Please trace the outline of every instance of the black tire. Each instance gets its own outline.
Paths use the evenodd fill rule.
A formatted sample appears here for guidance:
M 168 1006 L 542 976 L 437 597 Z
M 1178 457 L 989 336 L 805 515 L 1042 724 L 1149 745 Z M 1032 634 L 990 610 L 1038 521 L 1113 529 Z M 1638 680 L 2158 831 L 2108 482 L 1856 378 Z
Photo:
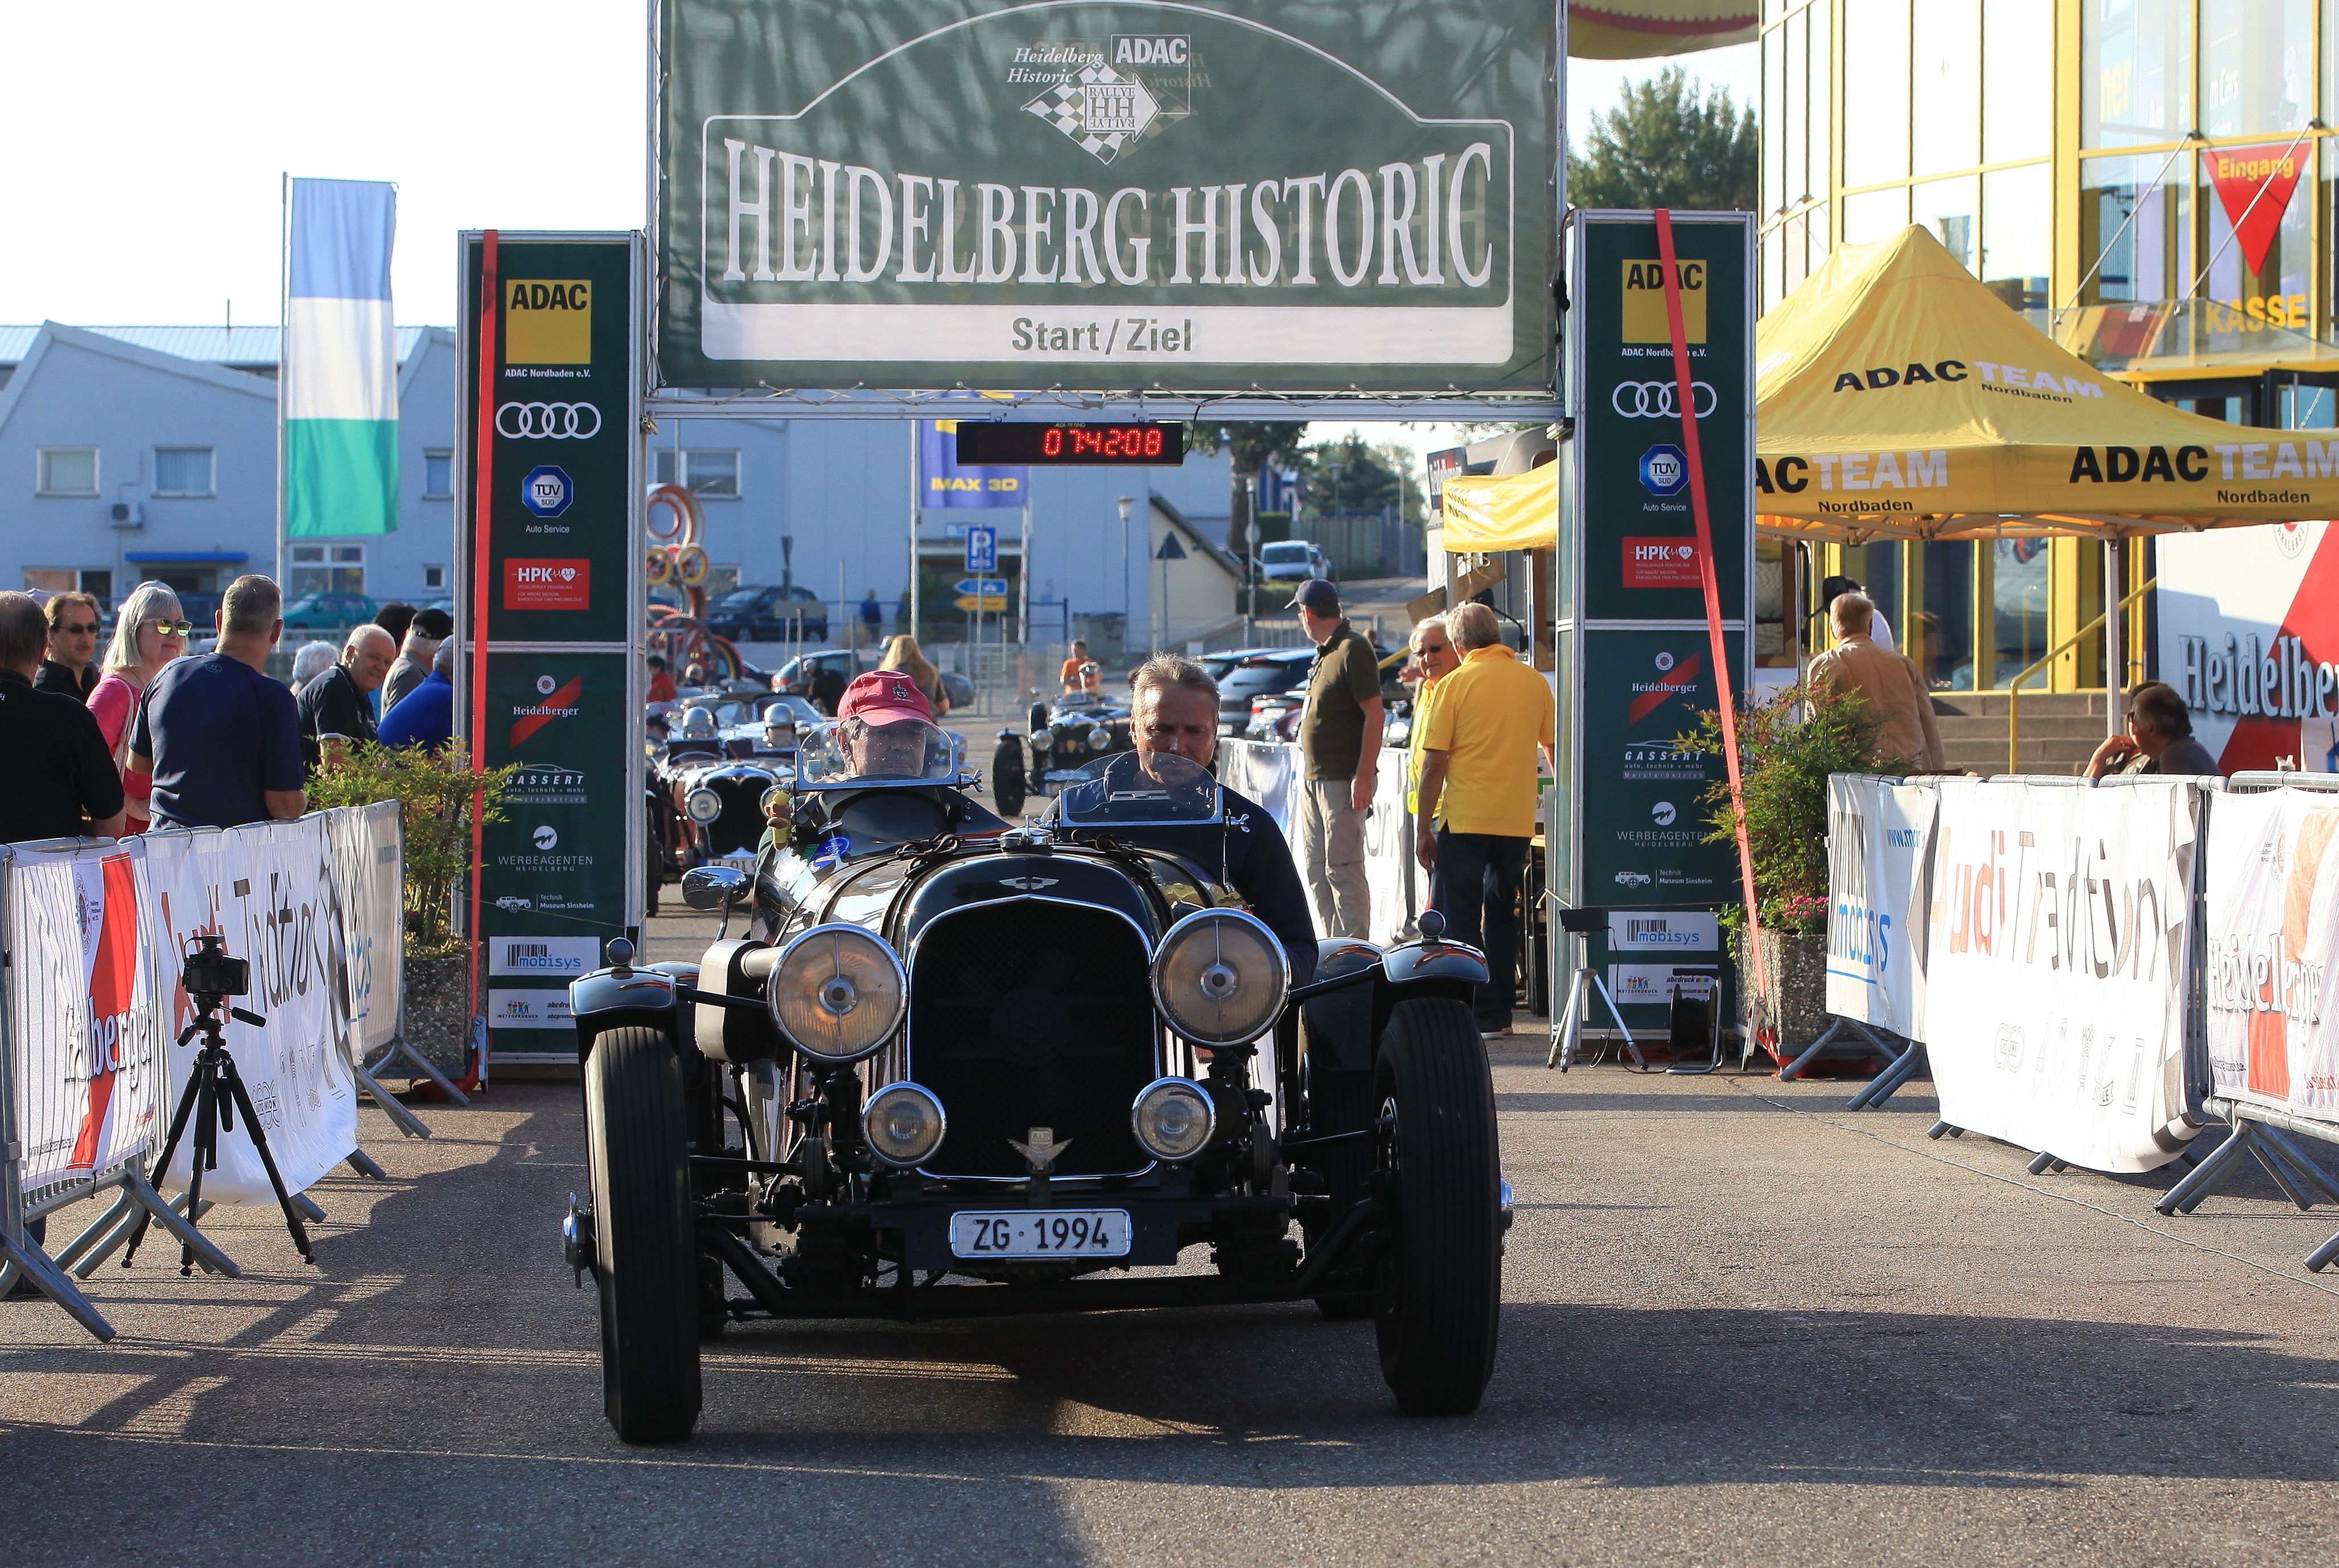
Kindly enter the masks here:
M 604 1032 L 594 1044 L 585 1072 L 606 1415 L 621 1439 L 632 1445 L 674 1442 L 689 1436 L 701 1407 L 699 1267 L 692 1227 L 683 1090 L 674 1049 L 656 1029 L 631 1026 Z
M 994 754 L 992 771 L 992 789 L 998 814 L 1012 821 L 1021 814 L 1029 792 L 1022 742 L 1011 736 L 1000 740 Z
M 1374 1078 L 1379 1112 L 1376 1152 L 1387 1215 L 1377 1269 L 1376 1324 L 1383 1373 L 1403 1412 L 1413 1415 L 1466 1415 L 1478 1407 L 1495 1355 L 1501 1290 L 1499 1157 L 1490 1070 L 1469 1004 L 1451 998 L 1416 998 L 1397 1003 L 1383 1035 Z
M 1318 1247 L 1368 1189 L 1374 1154 L 1368 1144 L 1348 1142 L 1308 1152 L 1306 1163 L 1326 1178 L 1329 1202 L 1310 1206 L 1322 1218 L 1302 1222 L 1308 1247 Z M 1309 1132 L 1319 1136 L 1370 1127 L 1377 1109 L 1372 1073 L 1318 1070 L 1311 1068 L 1309 1075 Z M 1323 1317 L 1331 1321 L 1357 1321 L 1374 1316 L 1377 1300 L 1369 1279 L 1360 1269 L 1344 1266 L 1334 1277 L 1341 1287 L 1314 1297 Z

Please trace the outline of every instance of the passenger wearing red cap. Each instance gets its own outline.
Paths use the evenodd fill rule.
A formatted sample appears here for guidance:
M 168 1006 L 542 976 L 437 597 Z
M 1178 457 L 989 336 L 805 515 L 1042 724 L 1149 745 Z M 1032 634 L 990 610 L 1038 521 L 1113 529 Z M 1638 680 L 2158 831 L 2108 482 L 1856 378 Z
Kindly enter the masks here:
M 923 776 L 930 738 L 939 735 L 931 702 L 908 675 L 898 671 L 873 671 L 858 676 L 848 685 L 837 708 L 838 734 L 853 777 L 914 778 Z

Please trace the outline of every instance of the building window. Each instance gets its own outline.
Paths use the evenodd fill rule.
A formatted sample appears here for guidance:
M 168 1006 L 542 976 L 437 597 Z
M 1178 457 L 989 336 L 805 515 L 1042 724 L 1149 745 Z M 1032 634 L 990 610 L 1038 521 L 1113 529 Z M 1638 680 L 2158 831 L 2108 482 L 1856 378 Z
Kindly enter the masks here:
M 2012 309 L 2048 306 L 2048 271 L 2051 259 L 2052 219 L 2051 167 L 2045 163 L 1991 172 L 1982 176 L 1982 223 L 1978 275 Z
M 365 590 L 365 547 L 359 545 L 296 544 L 290 547 L 290 594 L 296 598 L 321 593 L 363 594 Z
M 39 494 L 55 496 L 96 496 L 99 488 L 98 449 L 92 447 L 40 448 L 37 452 L 37 488 Z
M 213 493 L 214 449 L 206 446 L 183 448 L 156 448 L 154 494 L 159 497 L 211 497 Z
M 1922 176 L 1971 168 L 1979 161 L 1980 79 L 1980 22 L 1979 0 L 1926 0 L 1916 7 L 1911 43 L 1913 78 L 1911 173 Z
M 2081 302 L 2086 303 L 2156 301 L 2182 296 L 2189 290 L 2196 263 L 2192 242 L 2191 186 L 2181 158 L 2157 185 L 2151 183 L 2167 160 L 2163 153 L 2087 159 L 2081 163 L 2079 219 L 2080 255 L 2096 264 Z
M 2314 94 L 2314 20 L 2311 0 L 2202 0 L 2200 10 L 2200 128 L 2208 137 L 2295 132 L 2307 123 Z
M 2191 20 L 2195 0 L 2085 0 L 2082 15 L 2081 145 L 2091 148 L 2145 145 L 2175 142 L 2194 125 Z
M 2048 156 L 2052 151 L 2052 116 L 2055 96 L 2054 49 L 2050 25 L 2035 0 L 1983 0 L 1983 162 L 1990 163 Z M 2049 224 L 2052 217 L 2043 205 L 2034 216 L 2042 226 Z
M 740 455 L 737 449 L 653 449 L 653 482 L 656 484 L 680 484 L 693 490 L 701 499 L 737 499 L 742 493 Z
M 424 587 L 426 591 L 443 592 L 448 588 L 448 568 L 442 565 L 425 565 L 422 569 Z
M 424 464 L 423 498 L 432 500 L 451 499 L 453 491 L 453 453 L 449 450 L 426 450 L 423 455 Z
M 1852 188 L 1906 178 L 1909 173 L 1910 21 L 1908 5 L 1901 0 L 1876 3 L 1845 8 L 1842 47 L 1847 108 L 1843 150 L 1843 184 Z

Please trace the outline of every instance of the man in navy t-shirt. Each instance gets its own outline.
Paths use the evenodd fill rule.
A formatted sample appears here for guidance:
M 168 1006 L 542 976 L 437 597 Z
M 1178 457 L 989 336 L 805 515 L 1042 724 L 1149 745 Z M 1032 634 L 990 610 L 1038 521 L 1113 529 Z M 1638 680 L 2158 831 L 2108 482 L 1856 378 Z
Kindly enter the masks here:
M 266 658 L 281 633 L 281 596 L 272 579 L 254 574 L 235 579 L 223 597 L 219 615 L 220 637 L 216 653 L 168 664 L 147 688 L 131 739 L 131 766 L 153 774 L 153 819 L 156 826 L 232 826 L 301 817 L 306 808 L 299 710 L 290 688 L 265 675 Z

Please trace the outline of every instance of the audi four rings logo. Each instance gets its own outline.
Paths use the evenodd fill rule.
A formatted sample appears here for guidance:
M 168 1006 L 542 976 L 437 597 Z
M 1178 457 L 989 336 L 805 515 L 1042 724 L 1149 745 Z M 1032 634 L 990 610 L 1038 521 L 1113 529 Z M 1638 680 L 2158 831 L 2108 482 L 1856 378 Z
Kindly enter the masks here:
M 496 423 L 498 433 L 508 439 L 585 439 L 597 436 L 603 421 L 597 407 L 588 403 L 552 402 L 507 402 L 498 409 Z
M 1612 393 L 1612 407 L 1616 414 L 1626 419 L 1658 418 L 1678 418 L 1676 382 L 1654 380 L 1620 383 Z M 1713 413 L 1718 396 L 1712 385 L 1699 380 L 1693 383 L 1696 417 L 1702 419 Z

